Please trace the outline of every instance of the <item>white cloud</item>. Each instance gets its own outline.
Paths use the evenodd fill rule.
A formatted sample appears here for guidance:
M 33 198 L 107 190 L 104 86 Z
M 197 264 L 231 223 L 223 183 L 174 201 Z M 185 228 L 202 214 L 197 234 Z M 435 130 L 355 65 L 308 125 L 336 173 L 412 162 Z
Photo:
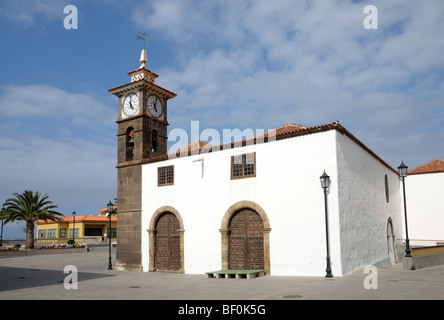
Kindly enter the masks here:
M 51 20 L 55 18 L 60 18 L 61 20 L 64 18 L 63 9 L 70 1 L 68 0 L 13 0 L 14 1 L 6 0 L 0 0 L 0 15 L 9 20 L 21 24 L 25 27 L 29 27 L 35 25 L 37 20 L 43 17 L 46 20 Z
M 116 142 L 114 132 L 116 109 L 107 107 L 92 96 L 77 94 L 46 85 L 12 85 L 3 87 L 0 93 L 0 175 L 2 179 L 0 186 L 0 197 L 4 200 L 16 192 L 20 193 L 29 189 L 48 194 L 53 202 L 58 205 L 61 212 L 69 215 L 74 209 L 80 214 L 94 214 L 116 196 Z
M 104 123 L 111 123 L 114 115 L 109 113 L 109 109 L 93 97 L 83 94 L 70 93 L 64 90 L 54 87 L 46 85 L 7 85 L 0 88 L 0 113 L 4 116 L 15 118 L 30 118 L 34 117 L 56 119 L 64 119 L 77 124 L 89 125 L 91 119 Z
M 433 127 L 437 135 L 444 124 L 442 103 L 444 96 L 438 89 L 443 87 L 444 47 L 443 29 L 444 3 L 437 1 L 377 1 L 379 30 L 366 30 L 363 26 L 365 2 L 340 1 L 198 1 L 166 0 L 152 4 L 148 1 L 134 12 L 132 19 L 137 26 L 142 26 L 175 43 L 176 58 L 182 68 L 155 70 L 160 74 L 159 83 L 179 94 L 170 104 L 169 112 L 186 122 L 172 125 L 187 126 L 187 121 L 200 120 L 208 126 L 266 128 L 292 122 L 310 125 L 316 125 L 339 120 L 350 130 L 366 141 L 382 143 L 389 134 L 395 139 L 402 139 L 402 134 L 412 132 L 420 138 L 411 140 L 413 149 L 424 141 L 421 132 Z M 419 159 L 411 150 L 398 150 Z M 429 155 L 441 152 L 429 146 Z M 392 151 L 386 146 L 381 153 Z M 429 143 L 437 143 L 438 139 L 431 139 Z

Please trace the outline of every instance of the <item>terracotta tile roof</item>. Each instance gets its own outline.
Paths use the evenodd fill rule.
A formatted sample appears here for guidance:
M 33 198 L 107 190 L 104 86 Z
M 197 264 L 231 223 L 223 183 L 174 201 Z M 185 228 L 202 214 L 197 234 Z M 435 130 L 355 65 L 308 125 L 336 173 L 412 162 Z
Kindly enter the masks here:
M 106 216 L 76 216 L 75 221 L 78 222 L 82 221 L 83 222 L 104 222 L 109 220 L 110 219 Z M 71 216 L 67 216 L 69 217 L 60 217 L 61 220 L 58 222 L 73 222 L 73 217 Z M 50 220 L 46 221 L 42 220 L 38 220 L 36 224 L 54 223 L 58 221 L 52 221 Z M 112 221 L 117 221 L 117 217 L 112 215 L 111 220 Z
M 328 131 L 331 130 L 337 130 L 347 136 L 390 170 L 399 175 L 399 172 L 393 168 L 383 160 L 375 153 L 347 130 L 343 126 L 339 124 L 339 121 L 327 124 L 311 127 L 288 123 L 276 129 L 264 133 L 264 134 L 240 141 L 217 146 L 212 145 L 208 148 L 199 149 L 208 152 L 212 152 L 258 143 L 267 143 L 270 137 L 272 141 L 285 139 L 310 134 Z M 175 156 L 182 156 L 191 155 L 191 153 L 186 154 L 182 154 L 175 152 L 168 155 L 164 155 L 145 159 L 142 160 L 142 163 L 150 163 L 167 160 Z
M 212 145 L 200 140 L 197 140 L 177 150 L 176 153 L 185 153 L 183 152 L 192 153 L 197 153 L 198 150 L 199 152 L 205 149 L 209 149 L 208 150 L 215 146 Z
M 436 159 L 424 164 L 419 166 L 413 169 L 408 171 L 408 174 L 420 174 L 433 173 L 444 172 L 444 159 Z
M 101 214 L 109 210 L 107 209 L 109 208 L 105 208 L 97 211 L 101 213 Z M 113 205 L 113 209 L 117 209 L 117 205 Z

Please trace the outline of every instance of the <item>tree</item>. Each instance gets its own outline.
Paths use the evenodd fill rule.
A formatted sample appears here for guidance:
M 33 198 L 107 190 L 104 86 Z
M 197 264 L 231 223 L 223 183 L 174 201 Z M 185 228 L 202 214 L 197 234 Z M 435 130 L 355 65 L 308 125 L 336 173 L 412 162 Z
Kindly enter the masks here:
M 58 217 L 64 215 L 53 210 L 59 207 L 48 200 L 48 195 L 46 194 L 42 196 L 38 191 L 34 193 L 33 191 L 27 190 L 22 194 L 14 193 L 15 198 L 8 198 L 4 204 L 6 218 L 5 223 L 16 221 L 18 220 L 26 222 L 26 248 L 31 250 L 34 246 L 34 225 L 38 220 L 53 221 L 57 221 L 61 219 Z

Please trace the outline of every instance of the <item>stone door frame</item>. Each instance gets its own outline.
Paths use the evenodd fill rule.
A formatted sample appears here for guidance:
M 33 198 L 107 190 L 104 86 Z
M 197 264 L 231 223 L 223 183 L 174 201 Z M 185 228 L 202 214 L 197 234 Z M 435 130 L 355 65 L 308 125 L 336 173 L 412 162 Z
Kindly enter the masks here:
M 229 207 L 225 213 L 222 219 L 221 227 L 219 230 L 221 234 L 221 241 L 222 245 L 221 256 L 222 263 L 221 270 L 228 270 L 229 266 L 229 236 L 228 232 L 229 226 L 230 221 L 233 215 L 242 209 L 249 209 L 253 210 L 258 213 L 261 218 L 263 222 L 263 228 L 264 260 L 264 274 L 269 275 L 271 270 L 270 261 L 270 254 L 269 235 L 271 230 L 269 221 L 267 216 L 264 210 L 259 205 L 254 202 L 244 200 L 236 203 Z
M 184 227 L 183 220 L 179 212 L 174 208 L 170 206 L 164 206 L 157 209 L 152 216 L 150 222 L 149 229 L 146 230 L 149 234 L 149 266 L 148 271 L 156 271 L 155 262 L 155 258 L 156 242 L 155 244 L 156 236 L 155 237 L 156 229 L 156 224 L 161 215 L 165 213 L 172 213 L 177 219 L 179 223 L 180 227 L 178 231 L 180 238 L 180 269 L 167 272 L 180 273 L 185 273 L 184 266 Z

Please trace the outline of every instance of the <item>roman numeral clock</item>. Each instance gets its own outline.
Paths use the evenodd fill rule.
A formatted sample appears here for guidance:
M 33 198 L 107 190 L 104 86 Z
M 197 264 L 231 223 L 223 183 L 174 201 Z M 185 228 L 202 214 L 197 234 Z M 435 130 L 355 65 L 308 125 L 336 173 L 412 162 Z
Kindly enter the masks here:
M 141 236 L 140 232 L 141 214 L 141 180 L 142 172 L 141 168 L 142 160 L 167 154 L 167 103 L 169 99 L 174 98 L 176 94 L 155 84 L 155 79 L 159 76 L 146 67 L 147 57 L 146 50 L 143 48 L 140 59 L 141 65 L 138 69 L 128 72 L 132 82 L 107 90 L 118 97 L 118 116 L 116 121 L 118 125 L 117 160 L 117 167 L 118 235 L 119 242 L 117 250 L 116 268 L 141 270 Z

